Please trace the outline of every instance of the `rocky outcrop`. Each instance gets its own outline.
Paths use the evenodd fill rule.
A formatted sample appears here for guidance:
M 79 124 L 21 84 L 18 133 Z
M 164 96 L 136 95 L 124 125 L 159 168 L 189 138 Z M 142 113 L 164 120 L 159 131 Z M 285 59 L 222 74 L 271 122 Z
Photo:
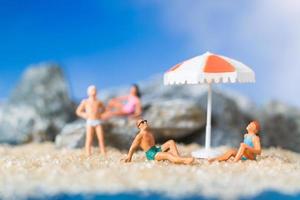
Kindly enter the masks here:
M 143 118 L 147 119 L 151 127 L 156 138 L 159 142 L 163 142 L 169 139 L 174 139 L 178 141 L 187 143 L 196 142 L 204 144 L 206 116 L 207 90 L 205 86 L 163 86 L 161 77 L 145 82 L 140 83 L 141 89 L 143 93 L 142 99 L 144 111 Z M 213 97 L 213 111 L 212 116 L 213 126 L 212 133 L 213 135 L 212 142 L 214 146 L 226 144 L 227 145 L 238 145 L 242 138 L 245 127 L 252 117 L 250 110 L 253 110 L 251 102 L 245 100 L 245 98 L 229 93 L 224 93 L 214 88 Z M 121 118 L 115 118 L 105 123 L 106 141 L 116 147 L 128 148 L 134 136 L 138 130 L 135 127 L 135 123 Z M 81 129 L 81 136 L 79 136 L 77 129 L 72 131 L 70 127 L 77 127 L 79 122 L 75 122 L 72 126 L 68 126 L 62 132 L 56 141 L 58 147 L 64 147 L 80 147 L 83 143 L 85 131 L 83 122 Z M 124 88 L 111 90 L 101 92 L 102 98 L 106 101 L 112 97 L 126 93 Z M 236 103 L 238 98 L 243 100 Z M 74 131 L 74 138 L 71 138 Z
M 300 152 L 300 111 L 297 107 L 288 106 L 282 103 L 278 102 L 272 102 L 263 107 L 262 113 L 260 117 L 263 124 L 262 131 L 263 144 L 266 146 L 276 146 Z
M 202 129 L 205 123 L 203 110 L 193 102 L 176 100 L 170 100 L 167 102 L 157 102 L 151 105 L 145 112 L 144 118 L 148 120 L 155 136 L 158 141 L 164 141 L 172 138 L 179 140 L 184 138 L 192 134 L 197 130 Z M 106 142 L 109 145 L 123 149 L 129 147 L 136 134 L 138 131 L 135 124 L 135 120 L 123 118 L 114 118 L 104 123 L 105 136 Z M 60 134 L 56 137 L 56 145 L 59 147 L 63 147 L 74 148 L 83 146 L 85 138 L 85 121 L 79 120 L 73 123 L 66 125 Z
M 62 130 L 60 134 L 56 136 L 55 142 L 57 147 L 66 147 L 71 149 L 74 148 L 79 148 L 84 146 L 85 136 L 85 122 L 82 120 L 77 120 L 75 121 L 70 123 L 66 125 L 65 126 Z
M 52 64 L 41 64 L 29 68 L 24 74 L 20 82 L 6 103 L 0 103 L 0 142 L 5 142 L 17 144 L 32 141 L 52 141 L 56 138 L 55 142 L 58 147 L 78 148 L 84 146 L 85 134 L 85 122 L 74 117 L 75 107 L 69 96 L 68 85 L 59 66 Z M 263 146 L 276 146 L 300 152 L 300 109 L 276 102 L 269 103 L 261 108 L 256 107 L 252 102 L 239 94 L 213 87 L 212 132 L 212 146 L 224 145 L 236 146 L 242 141 L 246 126 L 252 119 L 259 119 L 262 125 L 261 136 Z M 143 95 L 142 99 L 144 112 L 143 117 L 149 121 L 156 138 L 160 143 L 173 138 L 179 142 L 189 143 L 196 142 L 203 145 L 205 138 L 205 131 L 207 96 L 206 85 L 172 86 L 163 86 L 162 77 L 156 77 L 139 84 Z M 104 123 L 106 143 L 119 148 L 128 148 L 137 131 L 134 120 L 119 118 L 114 118 Z M 128 92 L 128 88 L 121 87 L 108 90 L 100 90 L 100 99 L 106 102 L 111 98 Z
M 243 137 L 243 133 L 245 133 L 245 127 L 249 121 L 256 117 L 255 114 L 256 107 L 252 102 L 245 97 L 239 94 L 224 90 L 221 90 L 216 87 L 213 87 L 212 124 L 212 146 L 225 145 L 235 146 L 238 145 Z M 151 105 L 155 102 L 167 102 L 173 99 L 177 99 L 182 104 L 187 104 L 191 102 L 199 109 L 203 110 L 206 115 L 207 104 L 207 87 L 204 85 L 164 86 L 162 83 L 162 78 L 158 77 L 149 81 L 141 83 L 142 91 L 146 93 L 143 99 L 146 105 Z M 205 128 L 206 116 L 203 116 L 203 125 L 197 129 L 191 134 L 185 135 L 184 139 L 178 141 L 188 142 L 186 143 L 196 142 L 200 144 L 204 144 L 205 138 Z
M 65 80 L 62 71 L 60 67 L 54 64 L 45 63 L 29 67 L 24 74 L 21 80 L 7 102 L 1 107 L 0 114 L 0 142 L 16 143 L 14 144 L 23 143 L 29 141 L 53 141 L 64 125 L 68 122 L 74 120 L 74 105 L 69 96 L 68 85 Z

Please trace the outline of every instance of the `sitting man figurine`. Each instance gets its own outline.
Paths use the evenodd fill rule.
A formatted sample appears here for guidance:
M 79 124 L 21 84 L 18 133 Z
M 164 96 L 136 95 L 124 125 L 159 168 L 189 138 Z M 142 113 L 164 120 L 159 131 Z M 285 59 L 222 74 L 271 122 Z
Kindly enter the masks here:
M 83 100 L 79 106 L 76 111 L 76 114 L 80 117 L 84 119 L 86 119 L 86 140 L 85 145 L 86 155 L 89 156 L 91 155 L 91 149 L 94 136 L 94 132 L 96 132 L 98 138 L 99 146 L 102 155 L 105 155 L 105 146 L 103 133 L 102 122 L 102 115 L 106 109 L 101 101 L 97 99 L 97 91 L 96 87 L 92 85 L 93 86 L 89 86 L 87 91 L 88 95 L 88 99 Z
M 258 121 L 254 121 L 250 122 L 246 129 L 247 129 L 247 133 L 244 136 L 244 141 L 240 144 L 240 148 L 238 149 L 231 149 L 222 155 L 216 158 L 213 158 L 208 160 L 209 162 L 218 161 L 226 161 L 230 159 L 232 157 L 234 157 L 234 162 L 238 162 L 240 160 L 255 160 L 257 155 L 260 155 L 262 150 L 261 151 L 261 146 L 260 139 L 258 135 L 258 134 L 260 130 L 260 125 Z
M 161 146 L 155 146 L 155 140 L 153 135 L 148 125 L 147 120 L 143 120 L 141 119 L 136 122 L 137 127 L 140 131 L 139 132 L 135 138 L 130 148 L 129 152 L 127 156 L 124 160 L 126 162 L 131 162 L 132 157 L 135 151 L 140 147 L 146 154 L 147 159 L 150 160 L 154 160 L 158 161 L 167 160 L 173 163 L 178 164 L 190 164 L 194 162 L 194 158 L 190 157 L 182 157 L 180 156 L 175 143 L 173 140 L 170 140 L 165 143 Z

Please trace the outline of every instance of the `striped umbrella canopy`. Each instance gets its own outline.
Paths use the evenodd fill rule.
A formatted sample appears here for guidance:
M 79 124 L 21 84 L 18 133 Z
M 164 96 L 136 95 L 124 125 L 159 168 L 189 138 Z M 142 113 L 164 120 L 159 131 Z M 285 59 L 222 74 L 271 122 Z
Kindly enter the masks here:
M 201 55 L 182 62 L 174 66 L 170 69 L 164 74 L 164 85 L 185 84 L 208 84 L 208 94 L 207 115 L 206 134 L 205 145 L 205 149 L 193 152 L 193 156 L 199 158 L 208 158 L 216 155 L 216 152 L 211 149 L 211 114 L 212 94 L 211 85 L 214 83 L 236 83 L 234 82 L 246 83 L 255 82 L 255 75 L 254 71 L 244 64 L 236 60 L 223 56 L 208 52 Z

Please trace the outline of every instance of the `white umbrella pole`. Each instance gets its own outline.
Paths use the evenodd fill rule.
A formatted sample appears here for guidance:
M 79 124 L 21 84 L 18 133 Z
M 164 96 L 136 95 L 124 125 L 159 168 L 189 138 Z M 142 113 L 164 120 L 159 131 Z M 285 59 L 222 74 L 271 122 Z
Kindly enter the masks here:
M 205 148 L 206 150 L 210 149 L 211 145 L 211 117 L 212 101 L 212 88 L 211 83 L 208 83 L 208 91 L 207 108 L 207 116 L 206 131 Z
M 197 151 L 192 152 L 192 156 L 196 158 L 210 158 L 215 157 L 219 155 L 219 152 L 213 149 L 211 149 L 211 120 L 212 102 L 212 84 L 210 83 L 208 83 L 208 89 L 207 114 L 206 128 L 205 145 L 205 149 L 201 149 Z

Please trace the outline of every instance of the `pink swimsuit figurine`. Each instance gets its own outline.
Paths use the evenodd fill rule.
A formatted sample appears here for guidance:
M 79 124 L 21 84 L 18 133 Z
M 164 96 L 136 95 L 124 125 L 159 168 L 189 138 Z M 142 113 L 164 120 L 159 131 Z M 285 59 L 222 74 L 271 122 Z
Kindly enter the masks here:
M 139 118 L 141 116 L 142 112 L 141 102 L 140 99 L 141 95 L 138 86 L 134 84 L 131 88 L 130 93 L 129 95 L 123 96 L 118 97 L 111 100 L 110 100 L 106 109 L 106 113 L 104 114 L 104 118 L 107 119 L 116 116 L 127 116 L 135 118 Z
M 127 102 L 123 107 L 123 112 L 129 115 L 134 114 L 136 109 L 136 107 L 139 103 L 139 98 L 136 96 L 130 94 L 128 97 Z

